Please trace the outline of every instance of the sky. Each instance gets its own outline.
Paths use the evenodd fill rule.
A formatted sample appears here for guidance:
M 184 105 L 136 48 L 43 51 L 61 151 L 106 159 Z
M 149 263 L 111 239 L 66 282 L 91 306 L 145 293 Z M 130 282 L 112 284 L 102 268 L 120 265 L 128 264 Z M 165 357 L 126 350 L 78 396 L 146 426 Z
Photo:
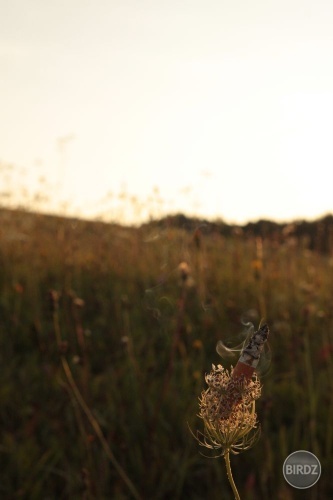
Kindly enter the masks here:
M 329 0 L 251 0 L 139 0 L 0 0 L 0 191 L 18 203 L 29 193 L 45 193 L 47 201 L 35 196 L 35 207 L 87 217 L 103 215 L 131 223 L 176 212 L 239 223 L 265 218 L 281 221 L 318 217 L 333 211 L 333 2 Z

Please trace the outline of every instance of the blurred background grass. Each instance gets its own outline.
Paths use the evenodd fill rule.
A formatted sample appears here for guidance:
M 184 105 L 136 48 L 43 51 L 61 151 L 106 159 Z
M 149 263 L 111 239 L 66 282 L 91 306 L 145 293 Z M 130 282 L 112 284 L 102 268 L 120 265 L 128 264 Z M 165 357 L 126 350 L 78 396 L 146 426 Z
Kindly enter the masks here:
M 204 375 L 215 364 L 223 362 L 214 349 L 220 338 L 229 345 L 238 344 L 243 322 L 252 321 L 256 328 L 263 317 L 269 325 L 271 362 L 262 374 L 263 394 L 256 406 L 263 433 L 255 448 L 231 459 L 234 477 L 243 499 L 332 499 L 333 441 L 333 312 L 333 246 L 331 237 L 321 252 L 319 231 L 313 241 L 285 228 L 278 236 L 266 236 L 262 228 L 247 235 L 239 228 L 223 234 L 216 225 L 205 224 L 179 228 L 169 219 L 137 228 L 5 210 L 0 210 L 0 348 L 1 364 L 0 407 L 1 431 L 0 462 L 0 498 L 58 499 L 75 498 L 133 498 L 130 489 L 110 459 L 75 394 L 63 369 L 63 359 L 67 363 L 74 381 L 116 461 L 141 498 L 154 499 L 232 499 L 222 459 L 212 460 L 203 457 L 188 428 L 201 429 L 203 424 L 198 418 L 198 397 L 205 386 Z M 282 465 L 288 453 L 303 448 L 316 454 L 322 465 L 322 477 L 312 489 L 301 491 L 290 488 L 282 476 Z M 57 326 L 62 338 L 56 340 Z

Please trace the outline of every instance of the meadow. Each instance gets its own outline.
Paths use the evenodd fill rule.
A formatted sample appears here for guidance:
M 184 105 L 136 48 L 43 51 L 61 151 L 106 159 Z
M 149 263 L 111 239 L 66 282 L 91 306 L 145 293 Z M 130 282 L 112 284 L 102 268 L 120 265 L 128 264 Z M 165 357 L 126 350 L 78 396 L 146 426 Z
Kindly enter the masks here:
M 198 415 L 198 398 L 205 387 L 204 375 L 211 369 L 212 363 L 230 365 L 231 360 L 222 360 L 216 352 L 216 344 L 220 339 L 230 346 L 238 344 L 246 322 L 252 322 L 256 329 L 263 318 L 270 326 L 269 345 L 261 375 L 263 390 L 256 407 L 261 427 L 261 439 L 252 449 L 231 458 L 234 477 L 242 499 L 333 499 L 333 243 L 324 253 L 309 248 L 308 239 L 286 233 L 279 239 L 261 235 L 245 236 L 241 230 L 234 230 L 226 237 L 213 226 L 205 224 L 188 229 L 176 227 L 166 219 L 163 223 L 134 227 L 0 210 L 0 341 L 1 370 L 0 403 L 1 434 L 0 449 L 0 497 L 6 499 L 170 499 L 231 499 L 232 495 L 222 459 L 205 458 L 209 451 L 199 447 L 189 430 L 203 429 Z M 308 490 L 297 490 L 288 485 L 282 476 L 282 465 L 288 454 L 301 448 L 315 453 L 321 462 L 322 475 L 317 484 Z

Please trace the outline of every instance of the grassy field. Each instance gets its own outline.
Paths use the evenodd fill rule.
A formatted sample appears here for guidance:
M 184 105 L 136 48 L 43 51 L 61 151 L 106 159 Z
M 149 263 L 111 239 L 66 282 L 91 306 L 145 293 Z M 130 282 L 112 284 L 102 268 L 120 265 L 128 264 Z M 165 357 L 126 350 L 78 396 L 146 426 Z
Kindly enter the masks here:
M 280 241 L 258 237 L 245 237 L 238 231 L 226 238 L 209 225 L 186 232 L 167 223 L 134 228 L 6 211 L 0 211 L 0 348 L 1 364 L 0 406 L 1 431 L 0 454 L 0 497 L 32 499 L 227 499 L 232 498 L 222 459 L 204 458 L 189 429 L 202 429 L 202 422 L 198 417 L 198 397 L 205 386 L 204 375 L 214 365 L 222 362 L 215 349 L 218 339 L 235 346 L 244 328 L 242 321 L 252 321 L 256 328 L 264 317 L 271 330 L 266 366 L 262 375 L 263 393 L 256 406 L 262 431 L 260 440 L 253 449 L 231 458 L 234 477 L 242 499 L 333 499 L 333 308 L 333 248 L 327 253 L 311 252 L 302 238 L 286 237 Z M 282 465 L 288 454 L 300 448 L 315 453 L 321 462 L 323 475 L 314 487 L 304 491 L 291 488 L 282 477 Z

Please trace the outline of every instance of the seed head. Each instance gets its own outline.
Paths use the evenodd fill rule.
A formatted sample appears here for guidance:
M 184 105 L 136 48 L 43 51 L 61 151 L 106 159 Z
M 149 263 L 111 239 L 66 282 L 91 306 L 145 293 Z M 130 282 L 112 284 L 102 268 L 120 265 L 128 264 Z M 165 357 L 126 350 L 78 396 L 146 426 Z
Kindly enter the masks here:
M 189 276 L 191 271 L 189 266 L 187 262 L 184 261 L 179 264 L 178 268 L 181 280 L 183 281 L 181 282 L 186 282 Z
M 200 434 L 202 439 L 197 438 L 200 444 L 208 448 L 220 450 L 219 456 L 230 451 L 236 454 L 251 447 L 259 436 L 260 431 L 255 410 L 255 401 L 261 396 L 261 386 L 256 374 L 249 380 L 244 377 L 232 377 L 233 367 L 230 372 L 219 365 L 212 365 L 212 370 L 205 378 L 208 388 L 202 392 L 199 402 L 200 409 L 199 416 L 204 422 L 204 432 Z

